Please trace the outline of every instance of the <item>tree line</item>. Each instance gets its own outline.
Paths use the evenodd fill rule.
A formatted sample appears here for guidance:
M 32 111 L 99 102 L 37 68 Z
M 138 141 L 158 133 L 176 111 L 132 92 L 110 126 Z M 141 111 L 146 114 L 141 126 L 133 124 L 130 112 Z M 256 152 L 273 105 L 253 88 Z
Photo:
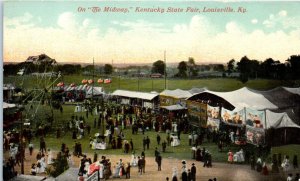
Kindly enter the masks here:
M 64 75 L 81 74 L 86 72 L 91 74 L 94 70 L 96 72 L 94 73 L 112 74 L 113 72 L 113 66 L 110 64 L 106 64 L 103 66 L 95 66 L 91 65 L 83 66 L 79 64 L 65 64 L 59 65 L 61 64 L 51 65 L 42 62 L 38 64 L 23 62 L 21 63 L 13 64 L 6 64 L 3 66 L 4 70 L 4 76 L 15 75 L 17 75 L 21 70 L 25 71 L 23 75 L 34 73 L 58 72 L 60 72 Z
M 256 78 L 275 79 L 282 80 L 286 79 L 289 80 L 293 80 L 300 79 L 300 55 L 292 55 L 286 60 L 282 64 L 280 61 L 269 58 L 263 61 L 259 61 L 254 59 L 250 59 L 246 56 L 242 57 L 239 62 L 233 59 L 229 60 L 225 66 L 222 64 L 200 65 L 196 65 L 194 58 L 190 57 L 187 61 L 180 61 L 177 67 L 178 72 L 174 77 L 186 78 L 190 78 L 197 77 L 199 72 L 204 71 L 208 71 L 212 69 L 214 71 L 230 74 L 234 72 L 240 72 L 240 77 L 239 77 L 242 82 L 246 82 L 250 79 Z M 165 65 L 163 61 L 159 60 L 154 62 L 152 68 L 152 73 L 159 73 L 164 75 L 164 71 Z
M 250 59 L 246 56 L 242 57 L 239 61 L 233 59 L 229 60 L 226 64 L 221 64 L 199 65 L 196 64 L 194 58 L 190 57 L 187 61 L 183 61 L 179 62 L 177 68 L 177 72 L 173 77 L 184 78 L 195 78 L 199 77 L 199 72 L 208 71 L 212 71 L 221 72 L 229 74 L 236 72 L 240 72 L 240 77 L 239 77 L 242 82 L 246 82 L 250 79 L 257 78 L 273 79 L 284 80 L 293 80 L 300 79 L 300 55 L 292 55 L 286 60 L 282 63 L 280 61 L 269 58 L 263 61 L 256 60 L 254 59 Z M 39 64 L 35 64 L 26 62 L 14 64 L 4 64 L 4 76 L 12 75 L 16 75 L 22 69 L 24 69 L 24 74 L 28 74 L 36 72 L 40 73 L 53 71 L 54 72 L 60 72 L 65 75 L 75 74 L 90 73 L 94 72 L 97 74 L 112 74 L 114 71 L 114 67 L 110 64 L 106 64 L 103 66 L 95 66 L 91 65 L 83 66 L 79 64 L 57 64 L 54 66 L 49 65 L 49 63 L 45 62 L 40 62 Z M 151 69 L 151 73 L 158 73 L 165 76 L 166 70 L 166 66 L 164 61 L 158 60 L 153 63 Z

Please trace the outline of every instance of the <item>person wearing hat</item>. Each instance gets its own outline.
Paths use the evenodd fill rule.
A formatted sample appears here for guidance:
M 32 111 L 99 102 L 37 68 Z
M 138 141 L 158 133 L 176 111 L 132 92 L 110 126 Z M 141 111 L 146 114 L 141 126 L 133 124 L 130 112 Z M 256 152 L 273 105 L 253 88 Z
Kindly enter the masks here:
M 191 172 L 191 181 L 195 181 L 196 179 L 196 168 L 194 163 L 192 163 Z

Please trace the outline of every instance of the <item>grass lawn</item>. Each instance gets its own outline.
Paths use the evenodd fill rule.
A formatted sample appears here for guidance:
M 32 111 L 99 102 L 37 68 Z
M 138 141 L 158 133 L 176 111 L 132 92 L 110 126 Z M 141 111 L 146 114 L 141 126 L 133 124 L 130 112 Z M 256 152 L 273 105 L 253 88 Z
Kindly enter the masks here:
M 300 153 L 300 145 L 288 145 L 286 146 L 272 147 L 271 152 L 272 155 L 275 154 L 279 155 L 277 154 L 281 153 L 282 157 L 282 161 L 284 159 L 284 155 L 288 155 L 290 159 L 291 165 L 292 163 L 292 162 L 294 155 L 297 155 L 298 161 L 299 163 Z
M 63 114 L 58 110 L 54 110 L 54 116 L 53 129 L 55 130 L 59 127 L 66 123 L 70 120 L 72 115 L 76 116 L 83 116 L 87 123 L 92 127 L 90 136 L 92 136 L 101 131 L 97 128 L 93 128 L 93 121 L 96 116 L 89 116 L 87 120 L 85 112 L 78 113 L 74 113 L 75 107 L 74 105 L 63 105 Z M 146 156 L 154 156 L 155 147 L 158 147 L 159 150 L 162 150 L 161 146 L 157 146 L 156 137 L 158 133 L 154 131 L 146 131 L 144 135 L 141 133 L 134 135 L 131 134 L 131 127 L 127 127 L 124 131 L 125 139 L 129 140 L 132 139 L 134 144 L 135 153 L 140 155 L 143 150 L 142 141 L 144 137 L 149 136 L 150 140 L 150 149 L 145 151 Z M 181 159 L 189 159 L 192 157 L 192 153 L 191 148 L 188 144 L 188 134 L 181 134 L 181 143 L 178 147 L 173 147 L 167 146 L 166 152 L 161 154 L 164 157 L 171 157 Z M 56 136 L 56 132 L 54 131 L 48 135 L 47 134 L 46 140 L 47 148 L 54 150 L 60 150 L 61 144 L 64 143 L 68 146 L 71 152 L 73 152 L 74 141 L 76 141 L 72 139 L 72 134 L 70 130 L 63 130 L 61 138 L 57 139 Z M 234 151 L 238 151 L 239 147 L 234 145 L 226 148 L 224 148 L 224 152 L 220 153 L 217 147 L 214 143 L 209 143 L 205 142 L 201 145 L 204 147 L 213 155 L 213 161 L 224 162 L 227 160 L 227 151 L 230 149 Z M 118 149 L 96 150 L 96 151 L 89 148 L 89 136 L 85 135 L 84 139 L 78 140 L 82 145 L 83 153 L 92 153 L 96 152 L 100 155 L 111 154 L 120 155 L 124 154 L 122 149 Z M 45 106 L 41 106 L 37 117 L 41 117 L 47 112 L 49 112 L 49 108 Z M 37 150 L 39 147 L 39 138 L 35 138 L 33 142 Z M 162 141 L 166 139 L 167 133 L 159 133 L 161 137 Z
M 251 88 L 259 90 L 265 90 L 272 89 L 279 86 L 292 86 L 294 82 L 288 81 L 273 80 L 261 79 L 250 80 L 244 84 L 237 79 L 223 78 L 210 78 L 208 79 L 167 79 L 167 89 L 183 89 L 188 90 L 195 87 L 200 88 L 206 87 L 207 88 L 214 91 L 230 91 L 238 89 L 245 86 Z M 103 86 L 106 92 L 111 92 L 117 89 L 121 89 L 137 91 L 155 91 L 160 92 L 164 90 L 164 86 L 165 84 L 164 79 L 153 79 L 143 78 L 139 79 L 135 78 L 117 77 L 112 77 L 112 84 L 101 84 L 95 83 L 95 86 Z M 27 75 L 25 76 L 12 76 L 4 77 L 4 83 L 13 83 L 17 86 L 20 86 L 29 90 L 35 87 L 48 87 L 54 80 L 47 79 L 42 80 L 38 79 L 32 76 Z M 79 75 L 66 75 L 56 81 L 55 85 L 60 81 L 64 81 L 66 85 L 73 83 L 80 85 L 83 79 L 91 79 L 91 77 Z M 99 78 L 103 78 L 103 76 L 98 76 L 100 77 L 95 77 L 95 81 Z
M 198 88 L 205 87 L 214 91 L 231 91 L 246 86 L 254 89 L 263 90 L 271 89 L 280 86 L 292 86 L 291 82 L 285 81 L 256 79 L 258 80 L 251 80 L 244 84 L 235 79 L 221 78 L 216 78 L 212 79 L 195 79 L 191 80 L 173 79 L 169 79 L 167 82 L 167 89 L 176 89 L 178 88 L 187 90 L 197 86 Z M 164 88 L 164 79 L 142 79 L 118 77 L 114 77 L 111 84 L 101 84 L 107 92 L 111 92 L 117 89 L 148 91 L 154 90 L 160 93 Z M 88 124 L 90 124 L 93 128 L 93 121 L 95 117 L 90 115 L 88 119 L 85 117 L 85 113 L 74 113 L 75 105 L 63 105 L 63 114 L 58 110 L 53 110 L 54 118 L 53 129 L 55 130 L 65 124 L 70 120 L 72 115 L 84 116 Z M 143 136 L 140 132 L 138 135 L 131 135 L 131 129 L 129 128 L 124 130 L 125 138 L 133 140 L 136 153 L 140 154 L 142 150 L 142 140 L 144 136 L 147 136 L 151 139 L 150 150 L 146 150 L 146 155 L 154 156 L 154 150 L 156 146 L 156 137 L 157 133 L 152 131 L 147 132 Z M 181 145 L 177 147 L 167 147 L 167 152 L 162 154 L 163 157 L 175 157 L 179 159 L 184 159 L 191 158 L 191 150 L 189 145 L 188 147 L 188 135 L 182 133 L 181 138 Z M 62 137 L 57 140 L 55 131 L 46 138 L 47 147 L 56 150 L 60 150 L 61 143 L 66 143 L 72 153 L 73 151 L 74 140 L 72 138 L 71 131 L 67 130 L 63 130 Z M 4 77 L 4 83 L 13 83 L 29 90 L 35 87 L 44 87 L 41 85 L 37 86 L 40 80 L 30 76 L 12 76 L 10 77 Z M 239 146 L 232 146 L 224 149 L 224 152 L 219 153 L 216 145 L 211 143 L 204 142 L 202 146 L 211 152 L 213 157 L 213 161 L 224 162 L 227 160 L 227 152 L 230 148 L 234 152 L 239 150 Z M 300 156 L 300 145 L 288 145 L 281 147 L 276 147 L 272 148 L 272 153 L 277 153 L 281 152 L 283 155 L 287 154 L 291 157 L 298 152 L 298 159 Z M 51 114 L 49 106 L 40 105 L 36 114 L 38 119 L 33 121 L 46 121 L 47 114 Z M 78 75 L 73 75 L 69 76 L 65 76 L 56 82 L 64 81 L 67 85 L 74 82 L 80 84 L 83 78 L 89 79 L 89 77 Z M 80 140 L 84 153 L 88 152 L 92 153 L 95 151 L 89 148 L 89 136 L 85 135 L 84 139 Z M 96 152 L 100 154 L 113 154 L 120 155 L 124 154 L 122 150 L 116 150 L 108 149 L 106 150 L 97 150 Z M 26 118 L 30 118 L 34 114 L 36 109 L 36 104 L 32 110 L 27 107 L 25 111 Z M 101 130 L 99 130 L 92 128 L 91 135 L 93 135 Z M 34 141 L 37 149 L 39 145 L 39 140 L 37 137 Z M 45 85 L 50 85 L 51 80 L 48 79 L 44 81 Z M 162 139 L 166 138 L 166 133 L 159 133 Z M 96 79 L 101 77 L 96 77 Z

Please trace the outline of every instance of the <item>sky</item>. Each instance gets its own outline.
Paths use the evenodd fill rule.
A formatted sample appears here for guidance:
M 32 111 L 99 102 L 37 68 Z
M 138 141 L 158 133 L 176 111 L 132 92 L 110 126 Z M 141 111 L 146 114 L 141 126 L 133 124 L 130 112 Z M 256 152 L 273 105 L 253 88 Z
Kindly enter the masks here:
M 283 62 L 292 55 L 300 54 L 300 2 L 209 2 L 189 1 L 185 2 L 179 1 L 175 2 L 165 1 L 146 1 L 142 2 L 132 1 L 106 1 L 72 2 L 56 1 L 28 2 L 16 1 L 12 2 L 4 2 L 3 25 L 3 62 L 21 62 L 26 60 L 28 56 L 37 55 L 44 53 L 60 62 L 92 63 L 93 57 L 96 63 L 117 63 L 121 64 L 136 63 L 151 63 L 158 60 L 163 60 L 165 50 L 167 62 L 174 62 L 187 61 L 189 57 L 193 57 L 196 63 L 203 63 L 212 62 L 225 63 L 232 59 L 239 61 L 243 56 L 261 61 L 270 58 Z M 137 8 L 163 9 L 165 12 L 138 12 Z M 214 8 L 229 8 L 235 12 L 206 12 Z M 127 12 L 104 12 L 105 7 L 123 9 Z M 199 12 L 185 12 L 189 8 L 199 8 Z M 97 7 L 101 10 L 93 13 L 91 7 Z M 173 12 L 181 8 L 183 12 Z M 167 12 L 168 7 L 174 11 Z

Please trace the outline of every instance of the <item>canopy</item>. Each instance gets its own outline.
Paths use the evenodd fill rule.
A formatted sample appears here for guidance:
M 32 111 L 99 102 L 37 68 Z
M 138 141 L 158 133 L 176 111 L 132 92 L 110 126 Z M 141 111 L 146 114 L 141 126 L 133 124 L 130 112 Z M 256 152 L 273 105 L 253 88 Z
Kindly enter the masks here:
M 186 108 L 178 104 L 174 105 L 166 106 L 162 106 L 160 107 L 168 110 L 171 111 L 183 110 L 186 109 Z
M 193 94 L 191 92 L 179 89 L 175 89 L 177 90 L 165 90 L 159 94 L 161 95 L 168 96 L 180 99 L 183 98 L 187 98 L 192 96 Z
M 294 94 L 296 94 L 300 95 L 300 87 L 296 88 L 293 88 L 283 87 L 284 89 Z
M 290 127 L 293 128 L 300 128 L 300 126 L 293 122 L 291 118 L 290 118 L 286 112 L 280 113 L 276 113 L 269 110 L 266 110 L 266 128 L 268 128 L 272 127 L 277 129 L 278 128 Z
M 218 92 L 210 91 L 208 90 L 198 94 L 194 95 L 195 96 L 208 93 L 213 94 L 222 98 L 227 101 L 231 104 L 237 109 L 239 110 L 245 107 L 257 110 L 272 109 L 277 109 L 278 107 L 271 102 L 261 94 L 253 92 L 246 87 L 233 91 L 229 92 Z M 192 99 L 193 96 L 189 98 L 187 99 Z
M 87 91 L 87 93 L 88 95 L 93 93 L 93 95 L 100 95 L 104 93 L 103 88 L 104 87 L 89 87 Z
M 299 94 L 297 94 L 297 90 L 295 90 L 299 88 L 289 88 L 287 89 L 291 89 L 294 91 L 290 91 L 285 88 L 281 87 L 277 87 L 277 88 L 271 90 L 265 91 L 260 91 L 249 89 L 253 92 L 261 94 L 266 98 L 280 109 L 290 108 L 292 107 L 296 107 L 300 106 L 300 88 L 299 90 Z
M 3 109 L 12 108 L 16 107 L 16 104 L 12 104 L 4 102 L 3 103 Z
M 116 90 L 110 95 L 114 96 L 118 96 L 131 98 L 135 98 L 147 100 L 152 100 L 159 95 L 157 94 L 159 93 L 152 93 L 140 92 L 134 91 L 120 90 Z

